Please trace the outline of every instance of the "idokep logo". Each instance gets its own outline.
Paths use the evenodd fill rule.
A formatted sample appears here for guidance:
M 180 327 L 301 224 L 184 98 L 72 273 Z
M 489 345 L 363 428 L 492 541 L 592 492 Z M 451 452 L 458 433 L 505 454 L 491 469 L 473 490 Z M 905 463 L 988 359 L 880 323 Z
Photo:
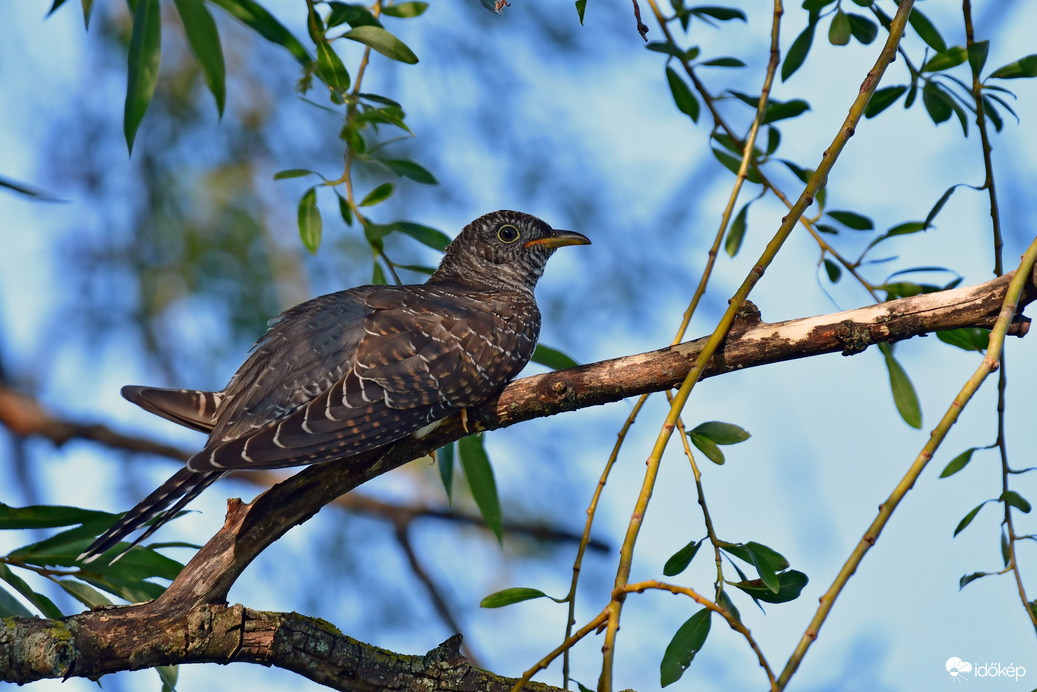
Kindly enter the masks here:
M 991 662 L 979 664 L 974 664 L 957 657 L 951 657 L 945 662 L 945 667 L 952 681 L 961 682 L 969 679 L 970 675 L 979 678 L 1007 679 L 1017 681 L 1026 675 L 1026 669 L 1022 666 L 1015 666 L 1011 663 L 1006 666 L 999 663 Z

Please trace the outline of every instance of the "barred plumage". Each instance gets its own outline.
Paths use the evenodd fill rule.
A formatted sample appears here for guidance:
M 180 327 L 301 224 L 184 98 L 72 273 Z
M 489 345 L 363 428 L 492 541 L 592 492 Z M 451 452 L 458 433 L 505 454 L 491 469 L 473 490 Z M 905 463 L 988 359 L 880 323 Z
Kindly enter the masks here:
M 125 386 L 123 396 L 153 413 L 210 435 L 203 449 L 189 459 L 188 464 L 118 521 L 79 557 L 91 561 L 152 520 L 156 522 L 128 546 L 139 543 L 211 484 L 233 469 L 290 467 L 345 458 L 398 441 L 462 410 L 486 401 L 517 375 L 531 357 L 539 334 L 541 317 L 532 293 L 547 261 L 557 247 L 591 242 L 579 233 L 555 230 L 542 221 L 522 212 L 498 211 L 475 219 L 448 247 L 439 268 L 424 285 L 359 287 L 309 300 L 278 316 L 225 389 L 219 392 Z

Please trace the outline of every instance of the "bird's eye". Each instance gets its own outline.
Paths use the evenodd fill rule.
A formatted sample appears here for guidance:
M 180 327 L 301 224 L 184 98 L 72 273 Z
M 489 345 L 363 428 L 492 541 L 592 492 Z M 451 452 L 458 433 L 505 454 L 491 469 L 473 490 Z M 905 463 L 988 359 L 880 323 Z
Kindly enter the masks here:
M 511 244 L 518 240 L 520 236 L 520 234 L 517 228 L 511 225 L 503 225 L 498 229 L 497 236 L 500 241 L 506 244 Z

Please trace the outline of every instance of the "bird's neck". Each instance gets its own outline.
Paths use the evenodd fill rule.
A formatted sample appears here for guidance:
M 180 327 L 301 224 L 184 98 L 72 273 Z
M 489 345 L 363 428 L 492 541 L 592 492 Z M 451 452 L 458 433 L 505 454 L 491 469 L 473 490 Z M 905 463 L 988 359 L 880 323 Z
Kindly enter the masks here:
M 513 263 L 499 264 L 476 261 L 466 256 L 452 256 L 448 255 L 444 257 L 439 267 L 428 280 L 427 284 L 461 284 L 478 288 L 482 290 L 511 291 L 532 295 L 537 282 L 542 272 L 542 266 L 538 272 L 534 267 L 521 266 Z

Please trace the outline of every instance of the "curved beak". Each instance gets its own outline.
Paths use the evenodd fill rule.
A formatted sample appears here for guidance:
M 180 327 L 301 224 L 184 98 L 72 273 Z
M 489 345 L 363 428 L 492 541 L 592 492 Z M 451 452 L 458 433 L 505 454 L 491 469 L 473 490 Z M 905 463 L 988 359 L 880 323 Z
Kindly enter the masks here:
M 591 244 L 591 240 L 582 234 L 572 231 L 552 229 L 552 235 L 527 242 L 524 247 L 529 247 L 535 245 L 541 245 L 550 248 L 555 248 L 572 245 L 587 245 Z

